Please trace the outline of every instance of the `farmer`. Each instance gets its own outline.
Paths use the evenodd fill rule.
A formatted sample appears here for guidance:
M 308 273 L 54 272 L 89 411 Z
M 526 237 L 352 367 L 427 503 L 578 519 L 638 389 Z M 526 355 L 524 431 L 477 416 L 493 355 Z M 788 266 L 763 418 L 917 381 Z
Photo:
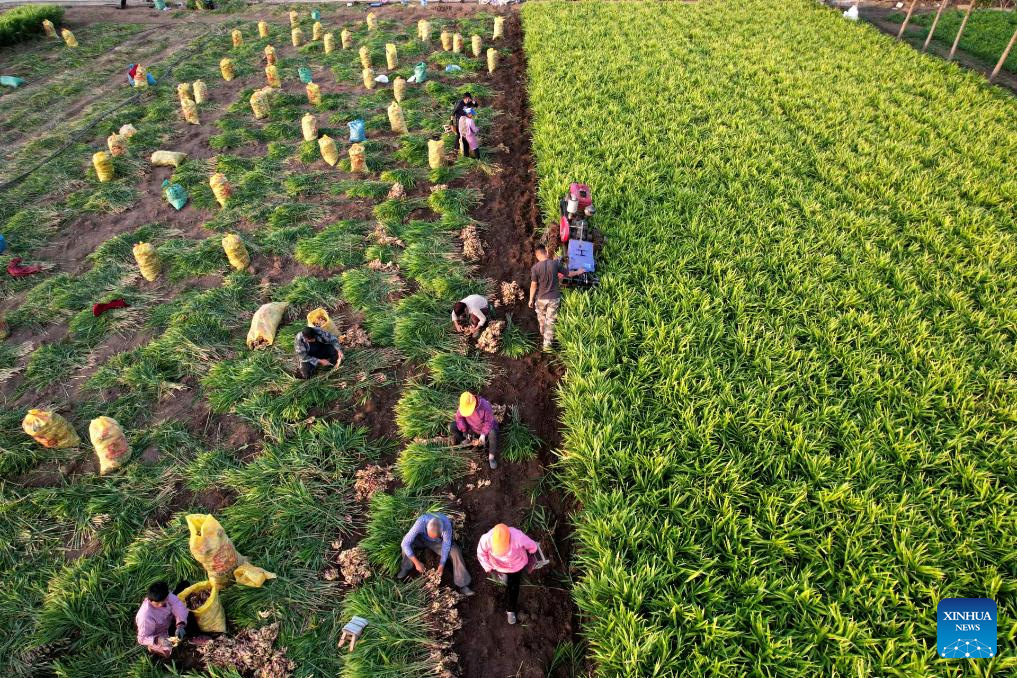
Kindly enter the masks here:
M 497 468 L 496 456 L 497 450 L 498 423 L 495 419 L 490 402 L 469 392 L 463 392 L 460 397 L 459 406 L 455 416 L 455 420 L 450 426 L 450 430 L 454 444 L 458 445 L 468 440 L 477 445 L 487 445 L 489 466 L 492 470 Z
M 466 157 L 477 158 L 479 145 L 478 130 L 475 120 L 476 112 L 474 108 L 465 108 L 463 116 L 459 118 L 458 129 L 460 137 L 462 154 Z
M 440 580 L 446 563 L 451 555 L 454 582 L 463 595 L 470 596 L 474 594 L 470 587 L 471 577 L 467 569 L 461 549 L 453 540 L 453 527 L 450 517 L 441 513 L 425 513 L 418 518 L 402 540 L 401 547 L 403 555 L 402 566 L 397 578 L 404 579 L 413 568 L 422 574 L 426 569 L 414 552 L 419 549 L 428 549 L 439 556 L 438 575 Z
M 476 108 L 479 104 L 473 97 L 471 93 L 467 92 L 462 97 L 457 103 L 451 116 L 452 126 L 457 138 L 457 146 L 461 148 L 461 139 L 459 131 L 459 125 L 460 119 L 464 114 L 465 108 Z
M 480 538 L 477 549 L 477 558 L 486 573 L 495 572 L 498 579 L 506 585 L 505 604 L 508 624 L 517 623 L 518 601 L 523 569 L 528 567 L 532 561 L 532 555 L 538 551 L 538 545 L 520 530 L 502 524 L 498 524 Z
M 319 367 L 330 369 L 340 363 L 344 357 L 338 338 L 330 333 L 319 328 L 308 325 L 295 336 L 295 351 L 298 357 L 299 363 L 300 379 L 307 379 L 313 376 L 317 371 Z
M 164 581 L 157 581 L 150 586 L 145 599 L 136 615 L 137 635 L 137 642 L 153 654 L 167 658 L 171 655 L 173 648 L 169 636 L 171 631 L 179 641 L 185 639 L 189 613 L 183 602 L 175 595 L 169 592 L 168 584 Z M 171 625 L 171 620 L 176 623 Z
M 456 333 L 468 332 L 475 337 L 488 322 L 488 318 L 484 311 L 488 311 L 488 300 L 482 295 L 474 294 L 466 297 L 453 305 L 452 320 Z
M 559 281 L 561 276 L 575 277 L 585 272 L 582 268 L 570 273 L 565 265 L 558 259 L 550 258 L 545 247 L 539 244 L 535 249 L 536 262 L 531 269 L 531 281 L 529 295 L 529 308 L 536 310 L 539 327 L 543 340 L 543 351 L 550 351 L 554 337 L 554 328 L 559 308 L 561 295 Z

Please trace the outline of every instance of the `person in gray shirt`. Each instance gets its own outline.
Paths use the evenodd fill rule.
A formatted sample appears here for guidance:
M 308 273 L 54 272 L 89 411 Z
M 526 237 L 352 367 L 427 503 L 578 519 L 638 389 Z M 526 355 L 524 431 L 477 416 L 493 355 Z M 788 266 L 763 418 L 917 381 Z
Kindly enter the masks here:
M 529 307 L 535 309 L 542 338 L 544 351 L 550 351 L 554 337 L 554 328 L 557 318 L 561 298 L 560 277 L 574 277 L 586 272 L 581 268 L 570 273 L 560 259 L 550 258 L 545 247 L 540 245 L 535 248 L 537 262 L 531 268 L 531 280 L 529 296 Z

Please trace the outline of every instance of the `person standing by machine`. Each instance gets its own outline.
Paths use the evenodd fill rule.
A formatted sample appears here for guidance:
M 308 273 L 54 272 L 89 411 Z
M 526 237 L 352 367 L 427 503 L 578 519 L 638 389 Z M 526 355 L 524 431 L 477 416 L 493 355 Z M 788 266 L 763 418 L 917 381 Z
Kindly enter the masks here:
M 545 352 L 551 350 L 554 337 L 554 330 L 561 300 L 560 277 L 576 277 L 586 272 L 581 268 L 571 272 L 559 259 L 550 258 L 546 248 L 539 244 L 535 249 L 536 262 L 531 268 L 531 281 L 529 295 L 529 308 L 535 309 Z

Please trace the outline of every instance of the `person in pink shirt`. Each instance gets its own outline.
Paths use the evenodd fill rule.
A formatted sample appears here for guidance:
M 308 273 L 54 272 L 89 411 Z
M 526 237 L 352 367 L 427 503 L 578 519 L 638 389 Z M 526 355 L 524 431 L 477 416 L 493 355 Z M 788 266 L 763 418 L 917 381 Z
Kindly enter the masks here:
M 183 602 L 175 595 L 169 592 L 168 584 L 161 580 L 151 585 L 145 599 L 136 615 L 137 642 L 152 653 L 167 659 L 172 654 L 173 646 L 169 639 L 171 631 L 181 641 L 185 638 L 189 612 Z
M 477 549 L 477 558 L 486 573 L 496 572 L 499 579 L 506 584 L 505 602 L 508 624 L 517 623 L 518 600 L 523 570 L 533 562 L 533 556 L 538 550 L 538 544 L 521 531 L 499 523 L 480 538 Z
M 479 147 L 478 129 L 475 119 L 476 112 L 474 108 L 465 108 L 463 116 L 459 118 L 459 133 L 461 140 L 461 146 L 462 154 L 467 157 L 478 158 L 477 151 Z

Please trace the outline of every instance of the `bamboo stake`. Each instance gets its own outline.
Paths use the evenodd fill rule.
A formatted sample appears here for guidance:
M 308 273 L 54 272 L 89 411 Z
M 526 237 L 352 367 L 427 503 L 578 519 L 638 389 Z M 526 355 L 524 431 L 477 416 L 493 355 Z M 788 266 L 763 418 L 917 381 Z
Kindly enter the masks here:
M 897 36 L 897 40 L 901 40 L 904 33 L 909 23 L 918 0 L 912 0 L 910 5 L 906 16 L 900 28 L 899 32 Z
M 959 28 L 954 42 L 947 58 L 948 62 L 952 60 L 954 56 L 962 35 L 973 9 L 977 2 L 977 0 L 971 0 L 965 15 Z
M 939 21 L 943 12 L 951 0 L 943 0 L 938 10 L 923 47 L 922 52 L 928 51 L 927 50 L 935 32 Z
M 1017 31 L 1016 29 L 1008 44 L 991 74 L 988 79 L 990 83 L 998 74 L 1002 68 L 1017 40 Z

